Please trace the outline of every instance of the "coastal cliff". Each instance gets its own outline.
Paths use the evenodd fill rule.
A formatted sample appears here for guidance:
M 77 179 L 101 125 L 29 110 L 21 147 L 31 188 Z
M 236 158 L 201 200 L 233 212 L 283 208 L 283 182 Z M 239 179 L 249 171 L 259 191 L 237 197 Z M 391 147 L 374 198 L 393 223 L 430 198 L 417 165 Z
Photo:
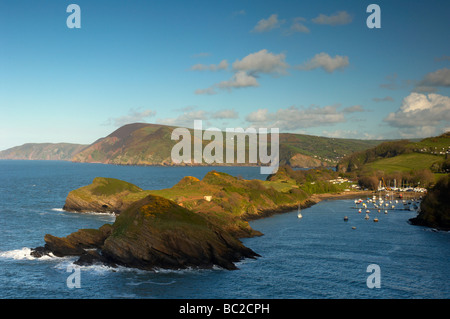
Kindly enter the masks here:
M 442 230 L 449 231 L 450 229 L 450 174 L 448 174 L 439 180 L 433 188 L 429 190 L 429 191 L 422 201 L 420 207 L 420 211 L 417 217 L 410 219 L 411 224 L 430 227 Z
M 174 202 L 158 196 L 149 195 L 132 204 L 119 215 L 113 225 L 106 224 L 99 229 L 82 229 L 65 237 L 60 238 L 50 235 L 45 236 L 45 246 L 34 249 L 32 254 L 36 257 L 51 253 L 58 257 L 69 256 L 80 256 L 76 263 L 81 265 L 99 263 L 111 266 L 119 265 L 148 270 L 152 270 L 156 268 L 179 269 L 191 267 L 210 268 L 216 265 L 226 269 L 232 270 L 237 268 L 234 263 L 244 258 L 253 258 L 260 256 L 243 245 L 240 241 L 225 231 L 210 223 L 204 217 L 178 205 Z

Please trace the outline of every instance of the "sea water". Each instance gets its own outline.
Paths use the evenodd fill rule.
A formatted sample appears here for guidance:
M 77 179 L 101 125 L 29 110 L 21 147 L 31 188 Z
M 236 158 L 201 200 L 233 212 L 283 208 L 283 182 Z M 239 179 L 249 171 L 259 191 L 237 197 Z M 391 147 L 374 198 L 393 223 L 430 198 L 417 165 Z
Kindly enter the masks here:
M 416 212 L 396 210 L 385 214 L 372 211 L 368 220 L 354 208 L 353 200 L 334 200 L 324 201 L 302 211 L 303 218 L 297 219 L 297 212 L 285 213 L 251 222 L 251 226 L 265 234 L 260 237 L 242 239 L 243 243 L 262 256 L 256 259 L 246 259 L 238 263 L 238 270 L 230 271 L 219 268 L 204 270 L 193 269 L 145 271 L 120 267 L 114 268 L 99 266 L 79 267 L 80 288 L 70 288 L 68 281 L 75 258 L 48 257 L 37 259 L 30 255 L 30 248 L 44 245 L 44 235 L 65 236 L 81 228 L 97 228 L 106 223 L 114 223 L 114 215 L 73 213 L 62 210 L 68 191 L 90 184 L 95 177 L 112 177 L 128 181 L 144 189 L 161 189 L 171 187 L 186 175 L 202 178 L 207 172 L 214 169 L 247 179 L 265 179 L 257 167 L 147 167 L 88 164 L 54 161 L 0 161 L 0 298 L 49 298 L 243 298 L 296 299 L 349 298 L 353 299 L 372 298 L 450 298 L 450 264 L 450 233 L 409 225 L 408 219 L 415 216 Z M 379 288 L 369 288 L 368 281 L 373 274 L 368 265 L 378 265 Z M 375 216 L 380 222 L 372 222 Z M 342 219 L 348 215 L 348 222 Z

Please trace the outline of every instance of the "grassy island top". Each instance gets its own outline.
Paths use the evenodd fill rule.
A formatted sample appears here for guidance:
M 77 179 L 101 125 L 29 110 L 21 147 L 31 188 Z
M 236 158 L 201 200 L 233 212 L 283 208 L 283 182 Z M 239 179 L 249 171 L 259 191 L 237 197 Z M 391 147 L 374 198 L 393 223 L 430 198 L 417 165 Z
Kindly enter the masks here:
M 338 173 L 326 168 L 294 171 L 289 166 L 282 166 L 277 173 L 268 177 L 266 181 L 258 180 L 247 180 L 224 173 L 213 170 L 207 173 L 201 180 L 191 176 L 186 176 L 171 188 L 156 190 L 144 190 L 127 182 L 111 178 L 98 177 L 94 179 L 92 184 L 80 188 L 69 193 L 66 202 L 65 209 L 76 211 L 111 211 L 118 212 L 123 211 L 135 202 L 144 198 L 149 195 L 159 196 L 169 200 L 184 208 L 206 217 L 209 222 L 227 230 L 238 237 L 249 237 L 261 234 L 249 226 L 248 221 L 266 216 L 275 213 L 296 209 L 299 204 L 305 207 L 312 204 L 311 195 L 326 193 L 339 193 L 349 189 L 352 183 L 341 178 L 339 183 L 334 182 L 339 178 Z

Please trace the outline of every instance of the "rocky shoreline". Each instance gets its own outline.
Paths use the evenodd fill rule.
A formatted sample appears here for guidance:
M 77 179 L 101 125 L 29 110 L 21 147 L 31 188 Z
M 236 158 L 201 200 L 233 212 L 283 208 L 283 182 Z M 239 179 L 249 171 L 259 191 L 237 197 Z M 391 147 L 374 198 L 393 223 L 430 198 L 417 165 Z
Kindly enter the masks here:
M 120 214 L 113 225 L 106 224 L 98 229 L 82 229 L 65 237 L 56 237 L 48 234 L 44 236 L 45 245 L 32 249 L 31 255 L 38 258 L 47 255 L 52 254 L 58 257 L 73 256 L 79 257 L 75 264 L 82 265 L 103 264 L 111 267 L 122 266 L 147 270 L 152 270 L 156 268 L 179 269 L 195 267 L 204 268 L 211 268 L 215 265 L 229 270 L 237 269 L 234 263 L 243 259 L 259 257 L 257 253 L 246 247 L 238 240 L 226 232 L 209 223 L 202 217 L 178 205 L 172 201 L 156 196 L 149 195 L 131 206 Z
M 258 258 L 258 254 L 243 245 L 239 238 L 263 235 L 249 226 L 248 221 L 294 210 L 299 206 L 306 208 L 326 199 L 345 198 L 365 196 L 367 192 L 347 192 L 306 196 L 301 192 L 279 192 L 270 187 L 263 187 L 258 181 L 246 181 L 225 174 L 212 171 L 201 181 L 192 177 L 185 177 L 171 189 L 160 191 L 145 191 L 134 185 L 123 181 L 107 178 L 95 178 L 92 184 L 70 192 L 63 209 L 78 212 L 114 212 L 117 220 L 112 224 L 106 224 L 98 229 L 81 229 L 65 237 L 58 237 L 48 234 L 44 236 L 45 245 L 31 250 L 34 258 L 52 254 L 57 257 L 72 256 L 79 257 L 75 263 L 80 265 L 103 264 L 113 267 L 118 265 L 148 270 L 158 268 L 179 269 L 196 267 L 201 268 L 209 268 L 217 266 L 230 270 L 237 269 L 235 263 L 245 258 Z M 214 195 L 206 197 L 194 196 L 193 189 L 199 194 L 209 192 Z M 188 200 L 179 194 L 191 194 Z

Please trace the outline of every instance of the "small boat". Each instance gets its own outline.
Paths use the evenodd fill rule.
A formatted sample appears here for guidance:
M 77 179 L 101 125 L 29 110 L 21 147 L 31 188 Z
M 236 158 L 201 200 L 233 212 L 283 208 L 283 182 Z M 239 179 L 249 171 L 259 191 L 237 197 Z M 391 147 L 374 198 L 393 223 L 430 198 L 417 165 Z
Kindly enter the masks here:
M 359 208 L 358 213 L 361 213 L 363 211 L 360 209 Z
M 354 225 L 352 228 L 353 230 L 357 228 L 355 227 Z
M 374 222 L 378 222 L 378 218 L 374 218 Z
M 367 220 L 369 219 L 369 215 L 367 213 L 365 216 L 366 221 Z
M 300 211 L 300 203 L 298 207 L 297 217 L 300 219 L 302 218 L 302 215 Z
M 389 211 L 385 210 L 384 214 L 388 214 L 388 212 Z
M 346 215 L 344 218 L 344 221 L 348 221 L 348 217 Z

